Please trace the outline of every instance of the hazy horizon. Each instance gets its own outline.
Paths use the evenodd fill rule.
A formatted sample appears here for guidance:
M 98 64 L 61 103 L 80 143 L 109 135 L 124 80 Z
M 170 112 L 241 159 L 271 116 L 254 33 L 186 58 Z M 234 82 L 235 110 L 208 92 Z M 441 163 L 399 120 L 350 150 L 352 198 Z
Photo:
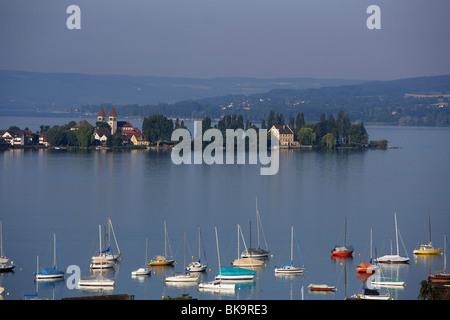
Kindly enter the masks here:
M 277 0 L 241 0 L 215 1 L 209 0 L 131 1 L 105 0 L 90 1 L 84 0 L 71 1 L 43 0 L 38 2 L 27 0 L 10 1 L 0 0 L 0 36 L 3 44 L 0 53 L 0 69 L 52 73 L 76 73 L 94 75 L 124 75 L 207 79 L 214 78 L 236 78 L 245 77 L 262 79 L 285 78 L 304 78 L 370 80 L 391 80 L 415 77 L 450 74 L 450 44 L 447 40 L 450 27 L 450 2 L 443 0 L 428 1 L 420 0 L 376 1 L 336 0 Z M 365 23 L 371 15 L 365 12 L 370 5 L 380 6 L 381 30 L 369 30 Z M 81 11 L 80 30 L 69 30 L 65 24 L 71 15 L 65 11 L 71 5 L 78 5 Z

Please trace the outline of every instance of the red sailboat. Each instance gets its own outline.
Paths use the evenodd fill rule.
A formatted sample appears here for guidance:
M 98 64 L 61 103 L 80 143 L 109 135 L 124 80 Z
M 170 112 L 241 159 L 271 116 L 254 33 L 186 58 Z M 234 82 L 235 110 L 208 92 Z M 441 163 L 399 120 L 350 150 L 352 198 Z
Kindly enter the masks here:
M 345 236 L 344 245 L 337 245 L 332 249 L 331 254 L 332 257 L 347 257 L 351 256 L 354 250 L 352 246 L 347 246 L 346 243 L 347 223 L 347 218 L 345 218 Z

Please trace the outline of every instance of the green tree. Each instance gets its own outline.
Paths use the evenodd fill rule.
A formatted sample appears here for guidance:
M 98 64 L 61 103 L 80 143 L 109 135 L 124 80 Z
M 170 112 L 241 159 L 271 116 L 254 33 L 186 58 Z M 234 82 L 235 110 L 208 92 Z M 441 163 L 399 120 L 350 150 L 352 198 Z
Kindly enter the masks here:
M 314 145 L 316 141 L 316 134 L 313 129 L 312 125 L 306 124 L 301 127 L 298 133 L 298 138 L 301 145 Z
M 160 114 L 155 114 L 157 115 L 152 115 L 145 118 L 143 122 L 142 131 L 145 136 L 152 142 L 156 142 L 159 144 L 160 141 L 168 141 L 171 139 L 171 135 L 174 128 L 173 121 L 164 116 Z
M 331 150 L 335 147 L 336 141 L 336 140 L 335 136 L 331 133 L 328 133 L 322 138 L 321 143 L 322 143 L 321 147 L 327 149 L 327 150 Z
M 58 146 L 67 144 L 66 143 L 66 135 L 64 130 L 63 130 L 59 127 L 55 126 L 47 130 L 45 134 L 45 138 L 48 143 L 53 146 Z
M 79 147 L 81 147 L 85 148 L 92 144 L 94 139 L 93 135 L 94 129 L 94 128 L 91 124 L 87 123 L 82 126 L 81 126 L 76 130 L 74 130 L 78 143 Z

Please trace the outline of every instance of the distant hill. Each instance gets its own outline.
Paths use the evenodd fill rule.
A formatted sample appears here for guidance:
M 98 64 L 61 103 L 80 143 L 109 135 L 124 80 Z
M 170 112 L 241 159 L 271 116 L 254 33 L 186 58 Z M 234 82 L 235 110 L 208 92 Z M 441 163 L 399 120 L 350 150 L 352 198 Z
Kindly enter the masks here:
M 113 75 L 96 75 L 56 73 L 46 73 L 0 70 L 0 110 L 17 111 L 23 110 L 60 111 L 78 108 L 85 105 L 94 105 L 105 104 L 124 105 L 128 104 L 149 105 L 161 103 L 173 103 L 181 100 L 192 99 L 199 99 L 221 95 L 238 94 L 248 95 L 256 93 L 266 92 L 273 89 L 300 89 L 364 83 L 360 80 L 320 79 L 306 78 L 268 79 L 246 78 L 216 78 L 208 79 Z
M 202 118 L 206 116 L 214 119 L 218 119 L 227 114 L 242 114 L 244 118 L 257 122 L 267 119 L 268 114 L 272 110 L 283 114 L 287 122 L 298 113 L 303 113 L 307 122 L 317 122 L 323 112 L 327 117 L 332 114 L 336 117 L 339 110 L 344 110 L 352 120 L 375 124 L 441 126 L 450 126 L 450 75 L 442 76 L 413 78 L 390 81 L 378 81 L 364 82 L 360 84 L 303 89 L 274 89 L 264 93 L 257 93 L 249 95 L 226 95 L 201 99 L 180 101 L 172 104 L 164 103 L 153 105 L 125 105 L 117 108 L 122 115 L 139 116 L 160 113 L 170 117 L 189 118 Z
M 113 104 L 121 117 L 143 117 L 153 114 L 163 114 L 168 117 L 184 119 L 200 119 L 206 117 L 218 119 L 227 114 L 242 114 L 244 118 L 256 122 L 266 119 L 271 110 L 282 113 L 287 122 L 299 113 L 303 113 L 307 122 L 317 122 L 322 114 L 336 116 L 339 110 L 344 110 L 352 120 L 373 124 L 440 126 L 450 126 L 450 75 L 411 78 L 388 81 L 376 81 L 304 78 L 270 79 L 242 78 L 220 78 L 206 79 L 184 78 L 144 77 L 116 75 L 94 75 L 0 71 L 0 114 L 13 112 L 25 114 L 32 112 L 69 112 L 97 114 L 100 105 L 108 107 Z

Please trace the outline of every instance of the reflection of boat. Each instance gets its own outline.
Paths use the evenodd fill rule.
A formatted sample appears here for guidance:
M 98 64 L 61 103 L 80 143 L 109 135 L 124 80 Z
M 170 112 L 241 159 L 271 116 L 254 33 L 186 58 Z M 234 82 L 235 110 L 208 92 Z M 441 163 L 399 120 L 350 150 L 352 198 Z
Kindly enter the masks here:
M 357 273 L 366 273 L 370 274 L 375 273 L 378 268 L 378 266 L 372 264 L 372 229 L 371 227 L 370 238 L 370 262 L 363 262 L 359 264 L 356 268 Z
M 336 288 L 335 286 L 331 286 L 324 284 L 311 284 L 307 287 L 311 290 L 309 291 L 322 291 L 333 292 L 337 289 Z
M 332 249 L 331 254 L 332 257 L 346 257 L 351 256 L 354 250 L 352 246 L 347 246 L 346 244 L 347 224 L 347 218 L 345 218 L 345 232 L 344 237 L 345 235 L 344 244 L 345 245 L 337 245 Z
M 2 223 L 0 220 L 0 272 L 8 272 L 13 270 L 15 266 L 12 261 L 8 265 L 9 260 L 10 259 L 5 256 L 4 255 L 3 251 L 2 234 Z
M 371 282 L 372 287 L 373 286 L 380 287 L 401 287 L 404 285 L 404 281 L 400 280 L 397 276 L 397 278 L 389 277 L 374 277 Z
M 390 295 L 388 292 L 383 294 L 380 293 L 377 289 L 373 289 L 363 288 L 362 292 L 356 294 L 352 296 L 352 298 L 366 300 L 388 300 L 390 299 Z
M 439 254 L 442 250 L 443 249 L 434 248 L 432 244 L 431 237 L 431 223 L 430 212 L 429 215 L 429 243 L 425 244 L 422 244 L 417 248 L 413 251 L 413 254 L 420 255 L 430 255 Z
M 147 266 L 143 267 L 142 267 L 136 270 L 132 271 L 132 276 L 136 276 L 149 275 L 151 274 L 151 269 Z M 146 237 L 146 249 L 145 260 L 145 264 L 143 265 L 147 265 L 148 264 L 147 257 L 148 239 Z
M 168 237 L 166 225 L 166 221 L 164 221 L 165 244 L 165 252 L 164 256 L 161 255 L 157 255 L 154 259 L 150 260 L 149 265 L 152 266 L 168 266 L 172 265 L 175 261 L 176 260 L 172 258 L 168 259 L 167 256 L 167 245 Z M 169 250 L 170 248 L 170 242 L 169 244 Z
M 446 284 L 450 284 L 450 274 L 446 272 L 446 250 L 447 238 L 445 233 L 444 235 L 444 269 L 441 271 L 439 271 L 434 274 L 429 274 L 428 279 L 429 281 L 433 283 Z
M 198 228 L 199 238 L 199 250 L 198 261 L 194 261 L 187 265 L 189 266 L 186 267 L 186 271 L 193 272 L 201 272 L 206 270 L 208 264 L 206 263 L 201 263 L 200 257 L 201 255 L 201 242 L 202 244 L 201 238 L 200 227 Z M 205 258 L 205 262 L 206 260 L 206 254 L 204 250 L 203 250 Z
M 291 228 L 291 259 L 289 263 L 282 264 L 281 267 L 275 267 L 275 274 L 299 274 L 304 272 L 305 268 L 304 266 L 300 267 L 295 267 L 293 264 L 293 246 L 294 230 L 292 225 Z M 299 251 L 299 248 L 298 243 L 296 238 L 296 240 L 297 247 Z M 300 250 L 299 253 L 300 255 Z M 300 257 L 301 259 L 301 254 Z
M 210 290 L 217 292 L 218 291 L 234 291 L 235 289 L 235 284 L 225 283 L 223 283 L 221 277 L 220 277 L 219 281 L 213 281 L 201 283 L 197 284 L 199 289 Z M 220 255 L 218 241 L 217 228 L 215 227 L 216 242 L 218 258 L 219 268 L 219 273 L 221 273 Z
M 397 254 L 394 255 L 394 254 L 386 255 L 376 259 L 377 262 L 382 263 L 408 263 L 410 259 L 409 257 L 403 257 L 399 255 L 399 251 L 398 234 L 398 230 L 396 214 L 394 212 L 395 224 L 396 242 Z
M 108 278 L 101 273 L 97 275 L 94 275 L 90 276 L 80 279 L 78 282 L 78 287 L 79 289 L 84 288 L 92 288 L 113 287 L 115 282 L 114 281 L 114 280 Z
M 57 246 L 55 233 L 53 238 L 54 246 L 54 262 L 53 267 L 49 268 L 42 268 L 40 272 L 39 269 L 39 258 L 37 258 L 37 272 L 35 272 L 35 279 L 38 280 L 60 280 L 64 278 L 64 271 L 62 270 L 57 269 L 56 264 L 56 252 Z M 58 248 L 58 253 L 60 258 L 63 269 L 64 269 L 64 264 L 63 266 L 61 255 L 59 254 L 59 250 Z
M 263 264 L 263 260 L 256 259 L 249 257 L 245 257 L 247 258 L 241 258 L 235 259 L 232 263 L 233 267 L 251 268 L 255 268 L 259 267 Z M 240 225 L 238 223 L 238 235 L 237 233 L 238 239 L 238 244 L 237 248 L 238 252 L 238 258 L 240 250 L 239 246 L 240 242 L 239 236 L 241 235 L 244 245 L 246 249 L 244 252 L 247 252 L 246 244 L 245 243 Z
M 268 257 L 269 254 L 267 242 L 265 242 L 266 247 L 267 250 L 265 250 L 260 247 L 260 243 L 259 230 L 261 227 L 261 231 L 263 235 L 265 241 L 265 237 L 263 229 L 261 220 L 258 209 L 257 202 L 257 198 L 256 200 L 256 209 L 257 227 L 258 243 L 258 247 L 256 248 L 252 248 L 251 245 L 251 221 L 250 224 L 250 247 L 245 249 L 242 253 L 241 256 L 243 258 L 261 258 Z

